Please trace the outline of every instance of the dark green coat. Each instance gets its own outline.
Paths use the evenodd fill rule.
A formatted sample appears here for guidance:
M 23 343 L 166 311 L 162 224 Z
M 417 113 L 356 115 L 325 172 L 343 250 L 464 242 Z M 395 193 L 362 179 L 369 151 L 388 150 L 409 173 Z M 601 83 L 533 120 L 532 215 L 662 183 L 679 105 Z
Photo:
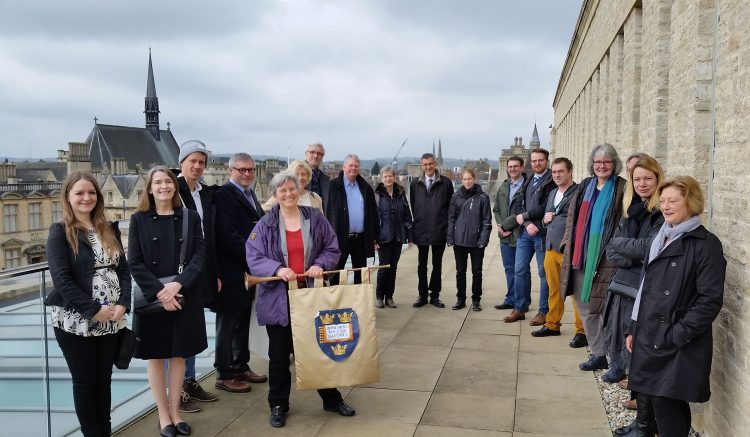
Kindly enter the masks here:
M 502 183 L 495 196 L 493 210 L 495 220 L 498 225 L 502 225 L 504 220 L 511 216 L 515 204 L 522 202 L 523 189 L 519 189 L 514 196 L 512 205 L 509 201 L 510 183 L 510 177 Z M 515 247 L 518 238 L 522 229 L 517 225 L 509 229 L 513 231 L 509 237 L 503 237 L 498 231 L 498 236 L 501 243 L 509 244 L 511 247 Z M 525 181 L 527 175 L 523 174 Z

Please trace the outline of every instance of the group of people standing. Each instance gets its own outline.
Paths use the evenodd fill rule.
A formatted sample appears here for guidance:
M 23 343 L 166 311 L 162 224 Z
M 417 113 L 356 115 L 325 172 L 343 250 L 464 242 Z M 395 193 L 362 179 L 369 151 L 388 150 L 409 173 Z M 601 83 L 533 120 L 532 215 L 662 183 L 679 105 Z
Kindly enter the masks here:
M 660 164 L 648 154 L 636 153 L 627 159 L 626 179 L 619 176 L 623 165 L 613 145 L 601 144 L 591 150 L 587 167 L 589 176 L 576 185 L 572 178 L 573 165 L 567 158 L 556 158 L 547 169 L 548 151 L 539 148 L 531 151 L 532 178 L 523 173 L 524 159 L 515 156 L 508 160 L 508 177 L 496 194 L 494 209 L 508 289 L 504 302 L 494 307 L 513 310 L 503 321 L 510 323 L 525 319 L 531 301 L 529 265 L 532 256 L 536 256 L 540 282 L 539 310 L 529 324 L 542 327 L 530 334 L 535 337 L 559 336 L 566 295 L 574 298 L 575 332 L 570 347 L 590 346 L 590 358 L 578 366 L 585 371 L 608 369 L 602 380 L 630 389 L 638 413 L 635 422 L 615 431 L 615 435 L 646 436 L 688 436 L 692 416 L 688 402 L 706 402 L 710 396 L 709 379 L 712 356 L 711 324 L 721 310 L 726 263 L 720 241 L 700 224 L 705 202 L 698 182 L 688 175 L 666 179 Z
M 642 153 L 627 159 L 627 180 L 619 176 L 622 165 L 614 146 L 596 145 L 588 160 L 589 176 L 576 185 L 571 161 L 560 156 L 549 165 L 549 152 L 540 148 L 530 152 L 532 175 L 526 176 L 522 157 L 508 159 L 508 179 L 500 186 L 492 207 L 471 169 L 462 170 L 460 188 L 438 172 L 433 154 L 421 156 L 422 175 L 411 182 L 408 193 L 397 181 L 396 169 L 384 166 L 375 189 L 360 175 L 360 159 L 348 154 L 337 178 L 331 178 L 321 169 L 325 150 L 320 142 L 308 145 L 304 160 L 296 161 L 270 181 L 271 198 L 261 205 L 254 192 L 256 165 L 250 154 L 237 153 L 229 159 L 229 182 L 219 188 L 200 182 L 209 156 L 204 144 L 194 140 L 181 145 L 178 171 L 156 166 L 146 176 L 147 187 L 131 220 L 126 259 L 118 227 L 104 219 L 104 199 L 96 179 L 87 172 L 72 173 L 62 186 L 63 221 L 51 226 L 47 248 L 55 289 L 47 298 L 55 334 L 72 374 L 76 411 L 84 436 L 110 435 L 110 388 L 112 365 L 131 302 L 131 274 L 147 301 L 162 303 L 163 311 L 133 315 L 133 328 L 140 339 L 134 357 L 148 360 L 148 379 L 158 410 L 160 436 L 191 435 L 191 428 L 180 415 L 201 410 L 197 403 L 218 400 L 195 381 L 195 355 L 208 348 L 203 308 L 216 311 L 215 389 L 236 393 L 250 392 L 252 383 L 269 382 L 270 425 L 285 426 L 291 387 L 290 358 L 292 339 L 286 281 L 306 288 L 325 271 L 343 268 L 351 256 L 352 268 L 362 267 L 377 251 L 380 262 L 391 266 L 378 272 L 375 306 L 394 308 L 395 277 L 404 243 L 418 247 L 418 296 L 412 307 L 442 307 L 442 259 L 446 246 L 453 248 L 456 268 L 456 311 L 466 307 L 468 259 L 472 264 L 471 309 L 481 311 L 483 257 L 490 237 L 494 212 L 507 286 L 505 300 L 494 308 L 513 310 L 503 319 L 507 324 L 523 320 L 531 305 L 531 259 L 535 256 L 540 279 L 540 302 L 532 321 L 534 337 L 560 336 L 565 296 L 574 296 L 575 332 L 570 347 L 590 346 L 591 354 L 580 370 L 609 369 L 603 380 L 622 384 L 626 377 L 639 411 L 636 422 L 617 433 L 625 435 L 686 436 L 690 426 L 689 402 L 707 401 L 712 348 L 711 323 L 721 309 L 725 268 L 721 242 L 699 223 L 704 204 L 699 184 L 691 177 L 682 176 L 667 180 L 657 160 Z M 250 370 L 249 329 L 252 302 L 256 302 L 258 324 L 265 325 L 269 340 L 269 377 Z M 356 413 L 336 388 L 319 390 L 324 409 L 348 417 Z M 247 287 L 246 274 L 279 277 L 283 280 Z

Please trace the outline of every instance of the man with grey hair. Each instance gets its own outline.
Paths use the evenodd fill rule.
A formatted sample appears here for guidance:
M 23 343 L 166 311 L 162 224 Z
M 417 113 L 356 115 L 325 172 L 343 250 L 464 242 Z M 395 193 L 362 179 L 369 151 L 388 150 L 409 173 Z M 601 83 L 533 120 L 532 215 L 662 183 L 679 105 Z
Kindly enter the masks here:
M 360 175 L 360 160 L 357 155 L 351 154 L 346 156 L 343 165 L 343 169 L 337 178 L 331 181 L 328 196 L 328 205 L 325 210 L 328 219 L 337 235 L 339 247 L 341 254 L 337 269 L 343 269 L 350 254 L 353 268 L 365 267 L 367 257 L 374 257 L 374 253 L 377 247 L 377 238 L 379 234 L 379 223 L 374 192 L 373 188 Z M 361 272 L 355 272 L 354 283 L 361 283 Z M 334 275 L 330 280 L 332 284 L 338 284 L 338 276 Z
M 264 213 L 253 190 L 256 172 L 255 162 L 251 156 L 245 153 L 236 153 L 229 160 L 230 180 L 215 193 L 214 200 L 216 207 L 217 224 L 216 247 L 219 277 L 222 283 L 222 291 L 217 295 L 216 310 L 216 347 L 215 366 L 217 373 L 215 388 L 236 393 L 249 392 L 251 388 L 249 383 L 261 383 L 267 380 L 267 376 L 257 374 L 250 369 L 249 332 L 252 300 L 254 296 L 254 287 L 248 290 L 245 285 L 244 273 L 250 273 L 246 261 L 245 244 L 253 229 Z
M 316 193 L 322 198 L 323 204 L 323 210 L 326 211 L 329 190 L 330 188 L 330 178 L 322 169 L 322 161 L 325 155 L 325 147 L 319 142 L 315 142 L 308 145 L 305 154 L 305 161 L 309 164 L 312 169 L 312 172 L 308 189 L 312 192 Z

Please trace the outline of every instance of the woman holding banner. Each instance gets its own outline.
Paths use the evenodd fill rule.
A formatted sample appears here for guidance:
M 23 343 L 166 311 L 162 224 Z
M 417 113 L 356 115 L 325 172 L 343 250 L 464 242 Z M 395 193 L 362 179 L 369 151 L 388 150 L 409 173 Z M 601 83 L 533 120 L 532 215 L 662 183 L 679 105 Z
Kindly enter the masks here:
M 322 278 L 324 271 L 335 267 L 340 256 L 335 233 L 323 214 L 317 209 L 298 205 L 300 182 L 293 173 L 279 173 L 271 180 L 269 188 L 278 202 L 258 223 L 246 244 L 247 261 L 250 271 L 259 276 L 278 276 L 284 280 L 261 283 L 257 285 L 256 308 L 258 323 L 266 326 L 269 343 L 269 389 L 268 400 L 271 411 L 270 424 L 274 427 L 284 427 L 289 406 L 289 399 L 291 387 L 291 375 L 289 358 L 293 344 L 286 282 L 297 280 L 299 287 L 307 287 L 309 278 Z M 354 416 L 355 410 L 346 403 L 337 388 L 319 389 L 324 409 L 345 416 Z M 308 277 L 298 281 L 298 274 Z

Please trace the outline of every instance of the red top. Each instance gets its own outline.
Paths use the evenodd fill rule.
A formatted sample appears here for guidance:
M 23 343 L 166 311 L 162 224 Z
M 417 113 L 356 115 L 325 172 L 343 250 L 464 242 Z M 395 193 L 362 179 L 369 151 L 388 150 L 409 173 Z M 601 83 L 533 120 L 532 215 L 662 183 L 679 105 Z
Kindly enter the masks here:
M 298 274 L 304 273 L 304 247 L 301 229 L 294 231 L 286 231 L 287 248 L 289 265 L 288 267 Z

